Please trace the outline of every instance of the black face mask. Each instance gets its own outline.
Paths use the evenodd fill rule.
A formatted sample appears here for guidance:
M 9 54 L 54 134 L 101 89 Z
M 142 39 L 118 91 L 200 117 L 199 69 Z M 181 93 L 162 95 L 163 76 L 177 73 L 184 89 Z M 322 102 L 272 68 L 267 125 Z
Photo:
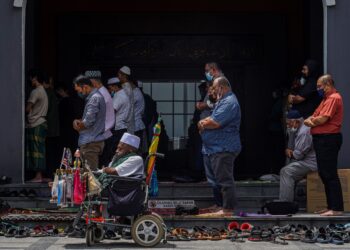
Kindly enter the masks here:
M 209 95 L 208 98 L 210 101 L 210 102 L 215 103 L 217 101 L 215 97 L 213 95 Z

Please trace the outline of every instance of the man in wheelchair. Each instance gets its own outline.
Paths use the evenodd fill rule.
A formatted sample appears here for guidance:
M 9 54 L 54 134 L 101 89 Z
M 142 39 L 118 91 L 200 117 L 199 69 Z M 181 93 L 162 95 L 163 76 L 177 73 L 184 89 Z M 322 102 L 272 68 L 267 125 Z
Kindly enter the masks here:
M 98 178 L 98 180 L 101 184 L 102 188 L 101 197 L 109 197 L 109 191 L 115 180 L 114 176 L 127 177 L 131 177 L 142 180 L 144 176 L 144 165 L 143 158 L 136 153 L 138 150 L 140 143 L 140 138 L 134 135 L 128 133 L 124 133 L 117 147 L 116 153 L 109 165 L 109 166 L 94 172 L 94 173 Z M 83 208 L 78 213 L 73 223 L 74 231 L 68 236 L 73 237 L 84 237 L 84 232 L 78 225 L 81 218 L 83 214 Z M 94 209 L 97 213 L 94 215 L 100 215 L 96 206 Z
M 104 197 L 108 190 L 108 188 L 111 184 L 113 180 L 112 176 L 128 177 L 132 177 L 142 179 L 144 176 L 144 165 L 143 158 L 136 153 L 138 150 L 140 143 L 140 138 L 137 136 L 128 133 L 124 133 L 117 147 L 116 154 L 113 158 L 108 167 L 106 167 L 98 171 L 101 174 L 98 179 L 102 186 L 102 194 Z

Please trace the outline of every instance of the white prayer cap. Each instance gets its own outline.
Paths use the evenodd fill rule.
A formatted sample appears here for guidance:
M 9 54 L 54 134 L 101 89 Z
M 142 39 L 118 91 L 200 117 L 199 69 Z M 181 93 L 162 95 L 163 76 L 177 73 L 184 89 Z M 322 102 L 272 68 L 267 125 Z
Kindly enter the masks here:
M 122 69 L 121 67 L 119 71 L 125 74 L 130 76 L 131 75 L 131 71 L 129 67 L 127 66 L 123 66 Z
M 120 81 L 118 77 L 114 77 L 109 79 L 108 80 L 107 85 L 111 85 L 119 83 Z
M 130 134 L 126 132 L 125 132 L 122 137 L 120 141 L 121 142 L 122 142 L 131 146 L 137 149 L 139 148 L 140 142 L 140 138 L 137 136 Z
M 143 87 L 143 82 L 141 81 L 137 81 L 138 87 L 141 88 Z
M 90 79 L 101 79 L 102 77 L 101 71 L 97 70 L 88 70 L 84 72 L 85 77 L 86 77 Z

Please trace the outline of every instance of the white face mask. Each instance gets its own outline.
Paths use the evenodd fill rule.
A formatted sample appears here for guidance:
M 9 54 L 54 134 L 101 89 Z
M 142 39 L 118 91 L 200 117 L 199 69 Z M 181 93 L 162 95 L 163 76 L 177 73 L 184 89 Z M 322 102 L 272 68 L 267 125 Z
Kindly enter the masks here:
M 306 79 L 302 77 L 301 76 L 300 81 L 301 86 L 305 85 L 306 81 Z

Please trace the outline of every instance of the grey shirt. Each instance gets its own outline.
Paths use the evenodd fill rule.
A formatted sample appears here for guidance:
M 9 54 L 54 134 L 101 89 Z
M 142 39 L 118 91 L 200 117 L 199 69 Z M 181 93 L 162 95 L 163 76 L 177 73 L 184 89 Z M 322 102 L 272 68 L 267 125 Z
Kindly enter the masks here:
M 115 93 L 115 94 L 113 98 L 113 107 L 115 111 L 115 128 L 113 129 L 117 130 L 126 129 L 128 126 L 128 118 L 129 114 L 131 111 L 131 105 L 127 95 L 124 89 L 122 89 Z
M 48 110 L 48 97 L 46 92 L 43 86 L 39 86 L 32 90 L 32 91 L 27 102 L 33 104 L 32 109 L 27 116 L 27 122 L 26 127 L 31 128 L 38 126 L 45 122 L 46 122 L 46 117 Z
M 300 128 L 298 130 L 295 139 L 295 141 L 293 153 L 293 158 L 301 164 L 310 168 L 314 170 L 318 170 L 317 169 L 316 155 L 313 146 L 312 140 L 312 136 L 310 132 L 310 128 L 302 124 Z
M 133 89 L 134 105 L 134 110 L 135 128 L 135 132 L 138 131 L 145 129 L 145 126 L 142 119 L 143 113 L 144 115 L 145 103 L 144 98 L 142 93 L 140 89 L 136 87 L 136 88 Z
M 86 99 L 86 104 L 84 110 L 82 121 L 86 129 L 79 132 L 79 136 L 78 143 L 79 146 L 93 142 L 103 141 L 105 139 L 104 135 L 105 129 L 106 105 L 103 97 L 101 93 L 95 88 L 88 96 Z

